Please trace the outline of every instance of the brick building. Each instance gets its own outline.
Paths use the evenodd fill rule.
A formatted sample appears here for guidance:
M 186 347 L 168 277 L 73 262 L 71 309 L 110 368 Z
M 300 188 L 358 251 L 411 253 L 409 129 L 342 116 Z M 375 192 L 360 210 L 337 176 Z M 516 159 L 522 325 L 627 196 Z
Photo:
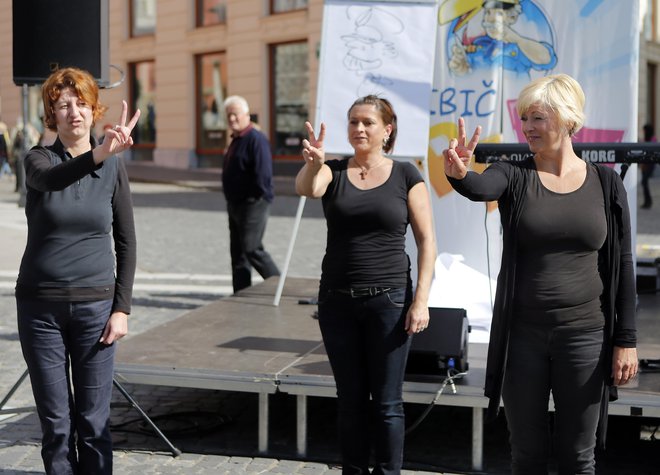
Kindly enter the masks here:
M 110 84 L 124 80 L 118 86 L 102 90 L 102 100 L 110 108 L 103 123 L 97 124 L 99 132 L 104 124 L 116 121 L 122 99 L 127 99 L 130 109 L 140 107 L 143 113 L 136 132 L 136 145 L 131 158 L 177 168 L 219 167 L 226 144 L 226 128 L 221 103 L 228 94 L 241 94 L 249 101 L 254 119 L 272 141 L 275 160 L 298 160 L 304 121 L 314 116 L 323 6 L 322 0 L 100 0 L 108 3 Z M 640 38 L 639 125 L 649 122 L 656 124 L 660 116 L 660 101 L 658 97 L 660 50 L 659 0 L 641 0 L 645 11 L 643 32 Z M 1 15 L 0 20 L 0 42 L 4 51 L 0 58 L 0 119 L 12 127 L 22 116 L 22 91 L 12 82 L 12 15 Z M 29 119 L 40 128 L 40 100 L 38 87 L 31 87 L 29 93 Z M 2 11 L 11 12 L 12 0 L 0 0 Z

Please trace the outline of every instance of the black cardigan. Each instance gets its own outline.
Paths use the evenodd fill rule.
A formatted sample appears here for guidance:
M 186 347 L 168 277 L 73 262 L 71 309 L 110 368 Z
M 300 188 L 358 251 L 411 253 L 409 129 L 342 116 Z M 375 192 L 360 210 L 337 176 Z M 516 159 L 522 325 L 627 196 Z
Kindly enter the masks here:
M 474 201 L 488 201 L 497 200 L 503 229 L 503 249 L 501 270 L 498 276 L 488 352 L 485 386 L 485 394 L 490 400 L 487 413 L 487 420 L 493 420 L 498 413 L 506 364 L 515 288 L 517 247 L 518 239 L 517 228 L 526 197 L 529 175 L 537 169 L 532 158 L 519 162 L 497 162 L 480 174 L 470 171 L 462 181 L 447 177 L 456 191 Z M 607 272 L 603 275 L 607 344 L 606 374 L 607 378 L 601 402 L 599 437 L 602 445 L 605 439 L 608 401 L 616 399 L 616 387 L 611 386 L 612 346 L 636 347 L 634 268 L 631 249 L 631 229 L 627 195 L 622 180 L 612 168 L 588 164 L 596 168 L 603 190 L 607 224 L 607 239 L 599 252 L 600 268 Z M 507 185 L 502 189 L 504 181 Z

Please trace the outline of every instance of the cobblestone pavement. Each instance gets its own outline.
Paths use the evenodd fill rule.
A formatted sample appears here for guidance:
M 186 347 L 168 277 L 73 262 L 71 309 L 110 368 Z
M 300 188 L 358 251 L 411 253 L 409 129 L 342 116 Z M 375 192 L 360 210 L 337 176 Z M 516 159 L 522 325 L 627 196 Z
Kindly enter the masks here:
M 126 386 L 130 394 L 144 408 L 183 455 L 173 457 L 162 440 L 155 436 L 118 391 L 114 396 L 112 416 L 116 474 L 276 474 L 307 475 L 340 473 L 334 435 L 334 399 L 309 398 L 308 456 L 302 461 L 295 457 L 295 399 L 279 393 L 270 399 L 270 452 L 259 455 L 257 448 L 257 395 L 227 392 L 148 386 Z M 132 183 L 139 246 L 134 305 L 129 336 L 139 334 L 231 292 L 227 224 L 222 194 L 207 182 L 186 178 L 186 187 L 162 183 Z M 25 217 L 22 209 L 17 207 L 13 182 L 0 179 L 0 398 L 4 396 L 25 371 L 16 330 L 13 288 L 25 240 Z M 440 473 L 470 473 L 471 419 L 468 409 L 436 406 L 416 431 L 407 436 L 405 475 Z M 19 410 L 33 404 L 29 380 L 24 381 L 6 404 L 15 414 L 0 414 L 0 475 L 29 475 L 43 473 L 40 452 L 38 420 L 33 412 Z M 622 420 L 613 420 L 610 449 L 599 458 L 599 474 L 651 474 L 658 465 L 658 442 L 639 441 L 639 427 Z M 307 200 L 288 274 L 297 277 L 318 277 L 324 247 L 325 227 L 319 201 Z M 299 200 L 290 194 L 291 182 L 284 180 L 273 207 L 264 244 L 279 264 L 285 260 Z M 638 255 L 641 250 L 651 259 L 660 255 L 660 179 L 652 179 L 657 207 L 638 211 Z M 509 472 L 505 422 L 499 421 L 486 429 L 484 444 L 485 473 L 493 474 Z M 408 420 L 415 420 L 425 408 L 413 404 L 406 408 Z
M 143 386 L 126 386 L 128 391 L 183 453 L 177 457 L 172 456 L 164 442 L 147 429 L 139 415 L 117 391 L 113 396 L 112 418 L 116 474 L 280 474 L 311 475 L 340 472 L 331 462 L 336 459 L 335 448 L 320 445 L 314 457 L 304 461 L 296 460 L 292 446 L 296 428 L 287 426 L 289 419 L 284 412 L 294 409 L 286 397 L 275 396 L 271 404 L 271 448 L 265 456 L 257 456 L 257 401 L 249 394 Z M 189 310 L 231 293 L 227 223 L 224 200 L 221 193 L 213 189 L 152 183 L 132 183 L 139 248 L 134 303 L 128 338 L 175 318 Z M 3 178 L 0 182 L 0 397 L 5 396 L 25 370 L 16 329 L 13 289 L 25 241 L 25 211 L 18 207 L 13 181 Z M 36 415 L 30 411 L 0 415 L 0 475 L 23 475 L 43 473 L 40 451 L 40 430 Z M 316 277 L 320 276 L 320 261 L 324 248 L 325 224 L 318 201 L 307 201 L 289 269 L 289 276 Z M 299 198 L 283 194 L 273 205 L 265 243 L 277 263 L 285 262 Z M 20 410 L 34 404 L 27 378 L 6 403 L 5 409 Z M 441 473 L 406 469 L 405 474 Z M 328 422 L 324 424 L 331 434 L 334 430 Z M 333 438 L 321 433 L 324 440 Z

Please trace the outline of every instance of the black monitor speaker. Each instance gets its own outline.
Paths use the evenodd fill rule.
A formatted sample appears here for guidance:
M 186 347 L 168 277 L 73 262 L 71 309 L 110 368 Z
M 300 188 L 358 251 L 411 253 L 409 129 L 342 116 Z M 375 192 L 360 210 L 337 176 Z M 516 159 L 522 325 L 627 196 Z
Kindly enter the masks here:
M 43 83 L 53 71 L 66 67 L 76 67 L 88 71 L 97 81 L 101 87 L 109 85 L 108 22 L 108 10 L 109 0 L 12 0 L 13 35 L 13 80 L 16 85 L 35 85 Z
M 445 376 L 450 368 L 454 368 L 457 372 L 464 372 L 468 370 L 468 335 L 470 330 L 466 310 L 461 308 L 429 307 L 430 322 L 427 328 L 422 332 L 413 335 L 406 371 L 407 374 L 421 374 Z

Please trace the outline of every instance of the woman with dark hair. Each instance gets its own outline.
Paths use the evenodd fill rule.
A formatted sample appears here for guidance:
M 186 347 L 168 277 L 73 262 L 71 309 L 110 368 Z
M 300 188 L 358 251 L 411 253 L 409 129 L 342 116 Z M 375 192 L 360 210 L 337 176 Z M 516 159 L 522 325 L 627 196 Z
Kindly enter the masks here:
M 131 132 L 139 117 L 139 109 L 127 124 L 127 105 L 124 101 L 119 124 L 105 130 L 104 141 L 97 146 L 91 134 L 94 124 L 107 109 L 99 102 L 99 89 L 93 77 L 85 71 L 71 67 L 53 72 L 42 86 L 46 128 L 58 133 L 52 146 L 36 146 L 29 151 L 24 160 L 27 192 L 25 209 L 28 227 L 27 245 L 22 260 L 16 287 L 18 327 L 22 351 L 27 364 L 42 431 L 42 456 L 47 475 L 112 474 L 112 446 L 109 425 L 115 342 L 127 334 L 136 259 L 136 242 L 129 184 L 124 162 L 116 155 L 132 147 Z
M 399 474 L 403 462 L 404 420 L 402 388 L 411 335 L 424 330 L 430 321 L 427 304 L 436 254 L 429 195 L 420 173 L 412 163 L 392 160 L 383 154 L 393 150 L 397 132 L 396 114 L 388 100 L 371 95 L 358 99 L 348 110 L 348 138 L 355 155 L 345 160 L 325 160 L 323 145 L 326 126 L 322 123 L 318 138 L 310 123 L 306 123 L 310 139 L 303 141 L 304 166 L 296 177 L 296 190 L 300 195 L 322 199 L 328 232 L 319 293 L 319 325 L 337 386 L 339 429 L 344 474 L 369 474 L 370 448 L 374 449 L 374 474 Z M 413 293 L 410 260 L 405 251 L 405 234 L 410 223 L 417 246 L 417 283 Z

